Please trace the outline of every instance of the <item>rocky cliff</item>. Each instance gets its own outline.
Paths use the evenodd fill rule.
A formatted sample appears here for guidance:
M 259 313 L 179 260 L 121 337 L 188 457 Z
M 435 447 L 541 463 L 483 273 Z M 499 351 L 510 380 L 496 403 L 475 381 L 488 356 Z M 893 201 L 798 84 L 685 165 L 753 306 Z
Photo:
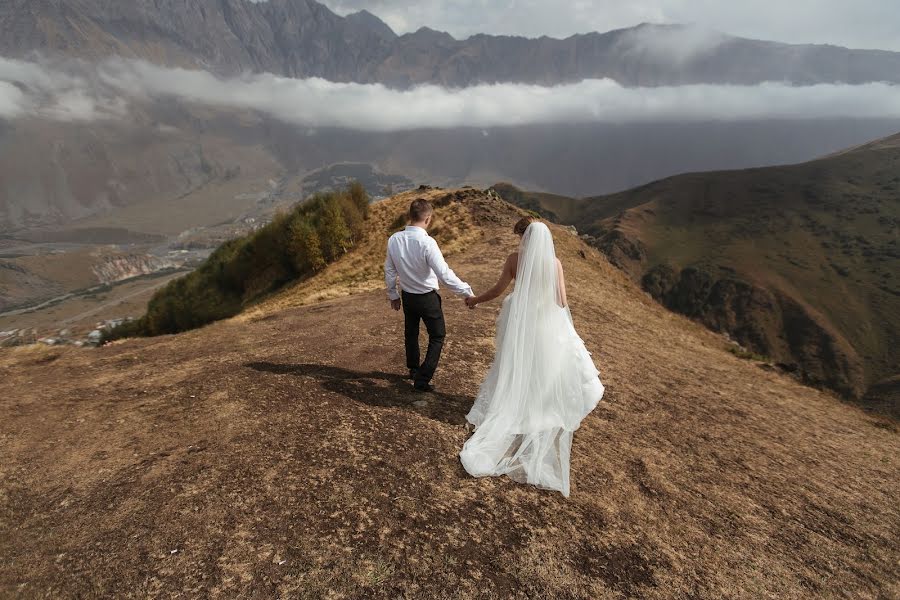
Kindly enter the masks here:
M 112 254 L 103 256 L 91 267 L 99 282 L 105 284 L 110 284 L 137 276 L 155 273 L 167 268 L 173 268 L 175 265 L 169 261 L 148 254 Z

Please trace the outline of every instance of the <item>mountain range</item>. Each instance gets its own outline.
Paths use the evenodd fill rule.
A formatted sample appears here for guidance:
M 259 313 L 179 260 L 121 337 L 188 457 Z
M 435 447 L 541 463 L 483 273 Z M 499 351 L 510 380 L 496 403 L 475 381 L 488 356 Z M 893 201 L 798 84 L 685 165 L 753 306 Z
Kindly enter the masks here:
M 0 56 L 23 57 L 36 52 L 97 60 L 112 55 L 142 59 L 162 65 L 208 69 L 225 76 L 249 71 L 273 73 L 291 77 L 319 77 L 334 81 L 384 84 L 401 88 L 424 83 L 461 87 L 482 83 L 512 82 L 551 85 L 606 77 L 628 86 L 651 86 L 708 83 L 751 85 L 766 81 L 786 81 L 794 84 L 887 82 L 900 83 L 900 53 L 874 50 L 853 50 L 829 45 L 796 45 L 739 38 L 690 26 L 644 24 L 628 29 L 578 35 L 564 39 L 477 35 L 460 41 L 445 33 L 424 27 L 413 33 L 398 35 L 372 13 L 363 12 L 341 17 L 314 0 L 190 0 L 6 0 L 0 8 Z
M 900 121 L 890 118 L 760 118 L 732 122 L 724 120 L 533 124 L 502 127 L 421 128 L 409 131 L 365 132 L 344 128 L 288 125 L 262 111 L 221 107 L 164 96 L 158 99 L 129 99 L 125 118 L 60 120 L 36 114 L 0 120 L 0 234 L 30 235 L 28 230 L 51 227 L 120 227 L 150 234 L 173 233 L 156 218 L 164 213 L 186 228 L 212 225 L 256 211 L 255 196 L 270 194 L 269 181 L 275 181 L 280 201 L 298 201 L 299 182 L 315 171 L 348 161 L 370 164 L 388 176 L 441 185 L 488 185 L 503 179 L 523 187 L 579 196 L 618 191 L 681 172 L 796 162 L 895 132 Z M 38 79 L 61 77 L 64 90 L 73 58 L 90 64 L 117 57 L 229 76 L 253 72 L 405 87 L 425 83 L 454 87 L 501 82 L 550 85 L 606 76 L 626 86 L 655 86 L 697 83 L 750 85 L 768 80 L 792 84 L 900 82 L 900 53 L 748 40 L 682 25 L 649 25 L 560 39 L 478 35 L 461 41 L 428 28 L 400 36 L 367 10 L 342 17 L 313 0 L 132 0 L 9 0 L 0 4 L 0 56 L 35 61 L 13 67 L 6 88 L 15 91 L 23 72 L 51 60 L 61 71 L 28 75 Z M 76 104 L 94 91 L 77 89 L 66 98 Z M 88 69 L 76 72 L 76 79 L 89 81 L 99 76 Z

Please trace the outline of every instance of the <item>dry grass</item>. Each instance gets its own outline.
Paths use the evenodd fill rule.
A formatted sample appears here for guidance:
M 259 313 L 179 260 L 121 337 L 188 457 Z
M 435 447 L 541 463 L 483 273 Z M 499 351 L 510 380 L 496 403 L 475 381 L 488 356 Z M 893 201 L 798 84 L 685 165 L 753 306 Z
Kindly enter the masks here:
M 381 289 L 294 308 L 264 310 L 175 336 L 123 341 L 90 352 L 66 348 L 0 352 L 0 595 L 26 597 L 541 598 L 886 598 L 900 595 L 897 581 L 900 477 L 898 431 L 852 406 L 728 353 L 721 338 L 658 306 L 594 251 L 563 230 L 554 229 L 559 256 L 565 266 L 575 323 L 600 369 L 608 393 L 574 436 L 571 498 L 497 478 L 473 479 L 465 474 L 456 456 L 467 435 L 462 422 L 491 360 L 491 339 L 499 302 L 470 311 L 445 293 L 449 336 L 435 383 L 440 391 L 422 404 L 403 379 L 402 319 L 387 309 Z M 450 258 L 452 267 L 479 290 L 492 284 L 506 254 L 515 248 L 515 210 L 475 195 L 462 200 L 477 236 Z M 344 273 L 378 272 L 349 255 Z M 386 230 L 393 210 L 388 203 L 371 225 Z M 278 302 L 302 302 L 305 293 L 286 293 Z
M 431 233 L 439 242 L 446 258 L 450 258 L 480 238 L 480 233 L 474 223 L 470 212 L 463 203 L 457 202 L 440 205 L 440 199 L 447 195 L 446 191 L 436 190 L 413 190 L 399 194 L 392 198 L 372 205 L 370 217 L 366 223 L 363 238 L 349 254 L 341 260 L 328 266 L 324 271 L 311 278 L 299 282 L 260 302 L 237 317 L 239 319 L 252 319 L 271 312 L 384 288 L 384 274 L 383 267 L 387 236 L 407 223 L 404 216 L 412 199 L 423 198 L 438 203 Z

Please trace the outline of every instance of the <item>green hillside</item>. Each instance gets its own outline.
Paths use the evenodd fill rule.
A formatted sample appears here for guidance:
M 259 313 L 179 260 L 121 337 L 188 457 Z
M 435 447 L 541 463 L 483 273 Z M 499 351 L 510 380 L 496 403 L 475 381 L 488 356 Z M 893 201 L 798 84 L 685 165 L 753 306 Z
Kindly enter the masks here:
M 235 315 L 248 305 L 283 287 L 287 283 L 312 275 L 339 258 L 359 239 L 363 222 L 368 216 L 369 198 L 362 185 L 355 181 L 342 191 L 317 194 L 287 212 L 278 213 L 272 221 L 251 234 L 225 242 L 196 270 L 169 283 L 151 298 L 145 315 L 139 319 L 112 330 L 106 339 L 138 335 L 147 336 L 181 332 Z

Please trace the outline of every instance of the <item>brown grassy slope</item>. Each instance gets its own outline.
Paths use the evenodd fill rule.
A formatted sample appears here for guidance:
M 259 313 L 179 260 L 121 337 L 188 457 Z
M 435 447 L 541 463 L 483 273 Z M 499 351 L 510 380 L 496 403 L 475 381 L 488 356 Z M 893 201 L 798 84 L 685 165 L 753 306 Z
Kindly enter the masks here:
M 852 398 L 863 398 L 872 385 L 900 374 L 900 175 L 900 134 L 824 158 L 797 165 L 679 175 L 620 193 L 582 200 L 575 214 L 562 220 L 597 238 L 597 244 L 617 264 L 639 281 L 650 272 L 653 282 L 645 287 L 670 308 L 696 318 L 717 331 L 726 331 L 748 347 L 798 369 L 810 383 L 826 386 Z M 900 416 L 900 404 L 888 409 Z M 678 271 L 687 268 L 701 269 L 686 274 Z M 533 194 L 517 194 L 534 202 Z M 662 274 L 659 267 L 675 269 Z
M 573 223 L 578 221 L 585 202 L 582 200 L 566 196 L 541 192 L 535 192 L 522 190 L 509 183 L 496 183 L 491 188 L 503 199 L 521 208 L 536 212 L 545 218 L 558 223 Z
M 559 256 L 566 268 L 573 315 L 607 385 L 606 397 L 574 436 L 571 498 L 500 479 L 472 479 L 462 470 L 456 454 L 467 437 L 462 422 L 490 362 L 498 302 L 470 311 L 448 293 L 444 295 L 449 335 L 435 383 L 441 392 L 422 402 L 398 375 L 403 372 L 402 323 L 378 289 L 292 308 L 264 310 L 176 336 L 128 340 L 95 350 L 32 348 L 4 351 L 0 362 L 0 596 L 222 597 L 369 598 L 617 598 L 896 597 L 900 521 L 900 442 L 894 425 L 723 351 L 721 338 L 662 308 L 578 238 L 554 227 Z M 490 285 L 516 241 L 510 230 L 518 213 L 497 200 L 472 196 L 439 209 L 446 225 L 478 224 L 468 244 L 446 253 L 453 268 L 479 290 Z M 380 204 L 372 223 L 372 249 L 380 247 L 408 197 Z M 302 303 L 317 284 L 313 281 L 269 300 L 273 306 Z M 339 283 L 352 279 L 354 254 L 325 274 Z M 358 267 L 374 276 L 376 268 L 364 260 Z
M 398 210 L 398 206 L 407 205 L 415 198 L 425 198 L 439 208 L 429 233 L 440 243 L 444 256 L 450 257 L 480 240 L 483 233 L 476 224 L 470 208 L 463 200 L 483 197 L 482 193 L 472 190 L 458 190 L 452 193 L 439 189 L 409 190 L 397 195 L 389 202 L 380 202 L 370 205 L 370 217 L 364 225 L 363 238 L 353 251 L 338 262 L 328 265 L 324 271 L 311 278 L 299 281 L 287 289 L 280 290 L 270 297 L 260 301 L 235 318 L 245 319 L 287 308 L 382 288 L 384 284 L 383 267 L 387 238 L 391 233 L 404 227 L 406 223 L 402 210 Z

